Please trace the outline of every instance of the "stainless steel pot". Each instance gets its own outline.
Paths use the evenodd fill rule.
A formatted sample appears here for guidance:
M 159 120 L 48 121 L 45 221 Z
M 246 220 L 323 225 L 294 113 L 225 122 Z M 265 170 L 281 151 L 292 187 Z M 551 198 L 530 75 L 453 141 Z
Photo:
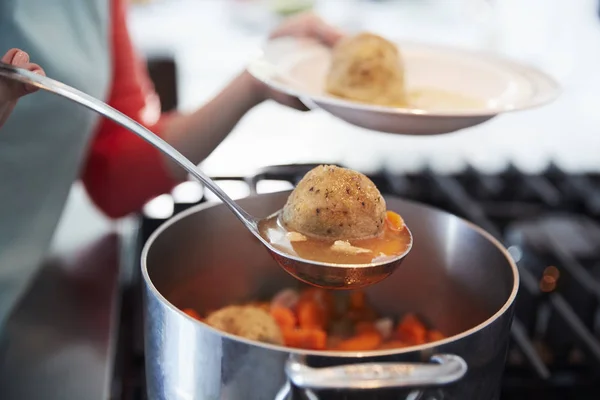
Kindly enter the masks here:
M 367 289 L 370 302 L 384 315 L 394 316 L 414 311 L 450 337 L 443 341 L 396 350 L 356 353 L 302 351 L 254 342 L 223 333 L 189 317 L 178 308 L 192 307 L 203 312 L 236 302 L 266 298 L 283 288 L 297 285 L 297 281 L 280 269 L 262 246 L 223 205 L 201 205 L 183 212 L 159 228 L 146 243 L 142 256 L 142 266 L 145 283 L 145 338 L 147 385 L 149 398 L 153 400 L 229 399 L 238 400 L 297 398 L 377 398 L 494 399 L 499 397 L 499 386 L 507 349 L 514 300 L 518 289 L 518 272 L 507 251 L 486 232 L 452 215 L 418 204 L 393 198 L 385 198 L 389 208 L 400 213 L 414 234 L 414 247 L 401 268 L 386 280 Z M 282 207 L 289 193 L 283 192 L 252 197 L 239 201 L 253 215 L 266 216 Z

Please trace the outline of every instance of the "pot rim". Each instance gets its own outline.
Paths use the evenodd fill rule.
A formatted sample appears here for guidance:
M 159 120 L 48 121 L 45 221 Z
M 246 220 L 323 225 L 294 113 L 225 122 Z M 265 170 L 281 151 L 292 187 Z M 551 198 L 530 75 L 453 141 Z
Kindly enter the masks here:
M 179 213 L 162 224 L 153 232 L 144 245 L 141 255 L 141 268 L 144 281 L 154 296 L 170 309 L 189 321 L 222 337 L 249 345 L 286 353 L 308 356 L 321 356 L 341 358 L 354 358 L 379 357 L 423 351 L 456 342 L 487 327 L 504 314 L 514 302 L 519 288 L 520 280 L 518 268 L 508 250 L 492 235 L 477 225 L 455 215 L 431 206 L 418 202 L 394 196 L 384 196 L 399 199 L 404 202 L 426 208 L 436 212 L 445 214 L 457 219 L 485 238 L 502 253 L 510 265 L 513 275 L 513 286 L 510 294 L 502 307 L 486 320 L 475 326 L 456 335 L 437 341 L 421 345 L 395 349 L 355 352 L 327 351 L 320 351 L 306 350 L 270 344 L 251 340 L 224 332 L 189 316 L 165 298 L 155 286 L 148 273 L 147 260 L 149 251 L 152 245 L 165 230 L 184 218 L 209 208 L 221 205 L 224 206 L 222 202 L 208 202 L 196 205 Z M 290 190 L 270 193 L 251 195 L 239 200 L 291 192 Z

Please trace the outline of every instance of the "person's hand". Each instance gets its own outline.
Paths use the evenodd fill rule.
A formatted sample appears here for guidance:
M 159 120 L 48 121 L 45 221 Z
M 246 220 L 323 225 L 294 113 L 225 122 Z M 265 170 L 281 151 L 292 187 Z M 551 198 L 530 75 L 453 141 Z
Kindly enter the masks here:
M 328 46 L 333 46 L 344 36 L 343 32 L 326 22 L 314 13 L 303 13 L 286 20 L 270 34 L 270 39 L 275 38 L 288 36 L 299 37 L 305 37 L 315 39 Z
M 327 23 L 315 14 L 311 13 L 303 13 L 286 20 L 270 34 L 270 38 L 275 38 L 288 36 L 299 37 L 303 37 L 315 39 L 330 47 L 335 45 L 345 35 L 342 31 Z M 271 99 L 283 105 L 302 111 L 307 111 L 308 109 L 298 98 L 273 90 L 262 83 L 255 80 L 256 89 L 264 99 Z
M 0 128 L 5 122 L 15 106 L 18 99 L 26 94 L 31 93 L 37 90 L 35 87 L 17 82 L 11 81 L 0 77 Z M 44 71 L 39 65 L 29 62 L 29 55 L 25 52 L 18 49 L 11 49 L 0 59 L 3 63 L 12 65 L 41 75 L 45 75 Z

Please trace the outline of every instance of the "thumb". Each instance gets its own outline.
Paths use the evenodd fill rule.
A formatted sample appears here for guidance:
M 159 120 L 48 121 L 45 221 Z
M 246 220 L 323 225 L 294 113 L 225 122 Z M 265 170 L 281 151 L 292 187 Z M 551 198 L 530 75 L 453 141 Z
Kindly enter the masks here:
M 329 25 L 324 22 L 320 22 L 317 28 L 316 27 L 317 34 L 320 40 L 326 45 L 332 47 L 336 45 L 338 41 L 340 41 L 346 34 L 339 29 L 331 25 Z

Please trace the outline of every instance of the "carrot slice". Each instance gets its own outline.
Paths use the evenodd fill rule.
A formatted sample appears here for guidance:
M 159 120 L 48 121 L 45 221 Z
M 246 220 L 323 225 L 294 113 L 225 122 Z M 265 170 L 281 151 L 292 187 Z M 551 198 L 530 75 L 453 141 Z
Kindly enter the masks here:
M 310 329 L 324 329 L 326 323 L 326 319 L 324 313 L 322 309 L 315 301 L 307 300 L 303 300 L 298 303 L 297 307 L 298 323 L 301 328 Z
M 376 332 L 366 332 L 340 342 L 335 350 L 342 351 L 366 351 L 375 350 L 382 344 L 382 339 L 380 335 Z
M 404 227 L 405 225 L 403 220 L 401 216 L 398 214 L 392 211 L 387 210 L 386 214 L 388 225 L 391 229 L 398 231 L 400 231 L 405 228 Z
M 290 309 L 282 307 L 278 306 L 271 308 L 270 312 L 272 316 L 275 320 L 278 325 L 282 330 L 288 328 L 292 329 L 296 327 L 297 321 L 296 317 Z
M 327 336 L 325 332 L 319 329 L 291 329 L 282 329 L 283 338 L 286 346 L 310 350 L 321 350 L 325 349 L 327 341 Z
M 411 345 L 418 345 L 426 343 L 427 330 L 423 324 L 415 315 L 411 314 L 406 314 L 403 318 L 398 325 L 397 329 L 397 333 L 398 339 Z
M 325 321 L 329 320 L 333 314 L 334 308 L 334 300 L 332 292 L 317 288 L 309 288 L 302 291 L 298 304 L 307 301 L 316 303 Z
M 439 331 L 437 330 L 429 330 L 427 334 L 427 338 L 428 342 L 432 342 L 442 340 L 446 338 L 446 336 Z
M 200 321 L 202 321 L 202 318 L 194 309 L 188 308 L 181 310 L 189 316 Z

